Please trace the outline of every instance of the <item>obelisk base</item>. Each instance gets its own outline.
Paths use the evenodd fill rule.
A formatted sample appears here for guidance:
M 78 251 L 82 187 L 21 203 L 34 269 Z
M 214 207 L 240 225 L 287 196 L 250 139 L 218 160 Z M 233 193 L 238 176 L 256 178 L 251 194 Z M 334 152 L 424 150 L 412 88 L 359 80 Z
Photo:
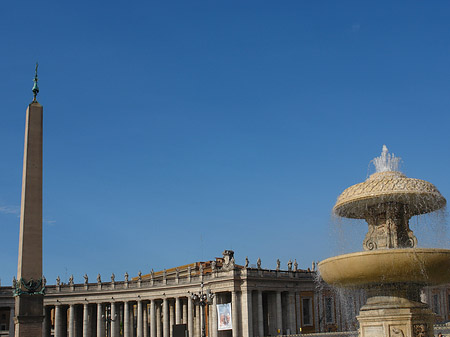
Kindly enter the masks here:
M 390 296 L 377 296 L 368 299 L 367 304 L 362 307 L 357 318 L 360 324 L 359 333 L 359 337 L 434 337 L 433 325 L 435 321 L 435 314 L 430 310 L 426 304 L 405 298 Z
M 14 318 L 15 328 L 15 337 L 42 337 L 42 323 L 44 318 L 43 313 L 43 295 L 39 294 L 32 295 L 28 295 L 24 294 L 16 297 L 15 302 L 15 312 L 19 312 L 22 313 Z

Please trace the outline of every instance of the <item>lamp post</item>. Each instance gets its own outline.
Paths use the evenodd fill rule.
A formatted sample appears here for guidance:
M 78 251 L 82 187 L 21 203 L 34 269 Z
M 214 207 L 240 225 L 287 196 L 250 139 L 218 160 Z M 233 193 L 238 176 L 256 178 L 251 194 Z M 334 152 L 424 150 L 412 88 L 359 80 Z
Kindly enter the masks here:
M 105 321 L 106 336 L 111 336 L 112 334 L 112 322 L 115 322 L 117 318 L 117 313 L 114 314 L 114 317 L 112 317 L 111 308 L 112 307 L 108 306 L 105 309 L 105 314 L 102 315 L 102 317 Z
M 208 288 L 204 294 L 204 285 L 202 281 L 201 286 L 201 288 L 200 293 L 193 293 L 191 294 L 191 298 L 195 304 L 199 304 L 201 307 L 201 318 L 202 322 L 201 324 L 202 328 L 201 337 L 206 337 L 205 326 L 205 308 L 207 304 L 210 304 L 215 295 Z

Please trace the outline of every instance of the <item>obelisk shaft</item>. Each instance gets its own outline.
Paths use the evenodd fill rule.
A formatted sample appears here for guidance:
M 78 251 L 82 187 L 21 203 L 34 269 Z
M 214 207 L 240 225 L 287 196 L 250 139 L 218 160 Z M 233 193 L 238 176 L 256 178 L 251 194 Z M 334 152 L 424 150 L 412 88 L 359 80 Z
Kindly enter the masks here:
M 15 337 L 22 337 L 29 336 L 38 337 L 42 336 L 43 304 L 43 295 L 39 293 L 42 289 L 42 243 L 42 180 L 43 148 L 43 108 L 38 102 L 32 102 L 27 108 L 24 154 L 22 189 L 19 248 L 17 280 L 15 303 Z

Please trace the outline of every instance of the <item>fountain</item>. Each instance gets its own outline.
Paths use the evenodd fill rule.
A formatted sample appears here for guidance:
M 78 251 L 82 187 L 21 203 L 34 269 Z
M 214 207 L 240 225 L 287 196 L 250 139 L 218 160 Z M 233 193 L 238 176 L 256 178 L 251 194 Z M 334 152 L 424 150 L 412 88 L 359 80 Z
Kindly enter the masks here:
M 376 170 L 366 181 L 347 188 L 338 198 L 333 210 L 337 216 L 356 219 L 365 219 L 369 229 L 363 241 L 363 251 L 329 258 L 319 263 L 319 272 L 324 281 L 333 286 L 347 288 L 361 288 L 366 290 L 368 301 L 361 309 L 358 317 L 360 337 L 433 337 L 434 313 L 420 299 L 421 288 L 428 285 L 437 285 L 450 282 L 450 249 L 417 248 L 417 239 L 409 226 L 409 219 L 413 216 L 433 212 L 445 206 L 446 201 L 434 185 L 426 181 L 408 178 L 398 170 L 400 159 L 389 153 L 384 145 L 381 156 L 373 160 Z

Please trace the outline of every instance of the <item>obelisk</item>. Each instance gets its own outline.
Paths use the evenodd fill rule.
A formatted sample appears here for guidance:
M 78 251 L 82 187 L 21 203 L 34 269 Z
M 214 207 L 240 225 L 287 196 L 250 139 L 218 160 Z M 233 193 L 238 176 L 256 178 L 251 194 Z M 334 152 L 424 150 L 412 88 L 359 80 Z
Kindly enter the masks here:
M 42 203 L 43 127 L 43 107 L 37 102 L 36 97 L 39 90 L 37 83 L 37 63 L 33 89 L 34 98 L 27 108 L 26 119 L 23 170 L 20 227 L 18 266 L 17 279 L 14 291 L 15 301 L 15 337 L 42 337 L 43 312 L 43 295 L 45 287 L 42 275 Z

